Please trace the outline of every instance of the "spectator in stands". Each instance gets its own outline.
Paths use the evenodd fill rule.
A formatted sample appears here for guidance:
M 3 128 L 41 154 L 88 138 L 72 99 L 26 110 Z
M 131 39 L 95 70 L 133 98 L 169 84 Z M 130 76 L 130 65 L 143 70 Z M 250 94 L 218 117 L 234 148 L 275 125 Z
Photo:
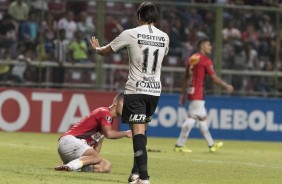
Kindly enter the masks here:
M 107 16 L 106 17 L 106 21 L 104 31 L 104 37 L 105 35 L 106 42 L 108 42 L 112 40 L 117 36 L 123 31 L 123 27 L 113 18 L 114 17 L 109 15 Z
M 245 14 L 245 19 L 242 20 L 248 24 L 253 24 L 255 29 L 258 31 L 259 30 L 262 23 L 264 14 L 263 13 L 262 11 L 254 10 L 256 11 L 251 12 L 253 13 Z
M 29 0 L 29 2 L 31 9 L 36 11 L 37 12 L 43 11 L 44 13 L 48 11 L 48 4 L 49 0 L 48 1 L 44 0 L 43 1 L 41 0 Z
M 223 67 L 223 68 L 230 69 L 235 69 L 242 68 L 242 65 L 238 66 L 236 65 L 235 58 L 235 49 L 233 45 L 226 41 L 224 41 L 222 51 Z M 238 89 L 236 86 L 233 88 Z
M 28 21 L 24 22 L 20 25 L 20 38 L 22 38 L 25 43 L 31 43 L 34 47 L 36 43 L 39 30 L 39 24 L 37 22 L 37 16 L 35 12 L 31 11 L 29 14 L 29 16 Z
M 28 18 L 29 13 L 29 9 L 28 5 L 23 1 L 25 0 L 17 0 L 13 2 L 9 5 L 9 7 L 8 11 L 11 16 L 13 16 L 14 19 L 19 22 L 26 21 Z
M 7 48 L 9 49 L 9 53 L 12 57 L 16 50 L 16 44 L 17 46 L 16 37 L 16 28 L 13 22 L 12 15 L 11 17 L 8 13 L 4 14 L 2 20 L 0 20 L 0 49 L 3 48 Z
M 190 10 L 187 18 L 188 27 L 191 28 L 195 26 L 196 25 L 201 27 L 203 23 L 203 19 L 201 15 L 201 14 L 198 13 L 197 9 L 193 8 L 191 9 Z
M 205 11 L 203 26 L 203 30 L 205 30 L 205 32 L 207 36 L 207 37 L 212 38 L 214 37 L 215 33 L 215 16 L 213 11 L 207 11 L 206 13 Z
M 239 29 L 233 24 L 235 24 L 234 20 L 228 20 L 227 25 L 222 31 L 223 41 L 224 41 L 231 44 L 235 47 L 235 52 L 237 52 L 241 49 L 242 45 L 241 38 L 241 33 Z
M 72 40 L 74 38 L 74 34 L 77 30 L 77 25 L 74 20 L 74 15 L 72 11 L 68 11 L 66 14 L 66 16 L 60 19 L 58 23 L 58 29 L 65 29 L 66 33 L 66 37 L 68 40 Z
M 241 33 L 239 29 L 234 26 L 234 22 L 233 20 L 229 20 L 226 27 L 222 30 L 223 38 L 225 40 L 233 42 L 231 41 L 237 41 L 241 39 Z
M 39 61 L 43 61 L 50 60 L 54 59 L 52 57 L 54 51 L 53 42 L 50 38 L 49 40 L 44 33 L 45 32 L 40 31 L 38 35 L 39 39 L 38 43 L 36 47 L 36 54 L 37 52 L 36 59 Z
M 260 29 L 260 39 L 261 41 L 259 51 L 262 56 L 268 56 L 269 54 L 269 44 L 272 39 L 275 38 L 275 30 L 273 26 L 271 21 L 270 16 L 269 16 L 265 14 L 263 17 L 263 21 L 261 22 Z
M 79 15 L 79 13 L 83 11 L 87 11 L 88 7 L 88 3 L 90 2 L 89 0 L 85 1 L 86 0 L 80 1 L 74 0 L 76 1 L 62 1 L 65 2 L 66 9 L 68 10 L 72 10 L 74 14 L 75 15 Z
M 253 23 L 251 23 L 247 25 L 246 32 L 245 30 L 242 34 L 242 41 L 246 43 L 248 42 L 252 42 L 250 43 L 254 44 L 254 48 L 258 49 L 259 45 L 259 34 L 256 30 Z
M 182 57 L 182 53 L 184 48 L 185 48 L 185 43 L 187 42 L 187 38 L 188 36 L 186 30 L 185 32 L 186 27 L 183 23 L 183 20 L 179 17 L 174 17 L 171 24 L 171 29 L 169 33 L 170 41 L 170 54 L 176 56 Z M 187 50 L 184 51 L 187 52 Z
M 188 37 L 189 42 L 193 45 L 196 45 L 196 40 L 201 39 L 199 38 L 207 37 L 206 33 L 204 31 L 200 25 L 195 24 L 190 30 L 189 33 L 189 39 Z
M 13 66 L 13 67 L 11 71 L 11 77 L 13 80 L 14 81 L 18 83 L 24 83 L 26 81 L 25 77 L 25 73 L 29 64 L 30 64 L 32 55 L 32 51 L 29 47 L 25 45 L 21 45 L 19 49 L 21 54 L 18 57 L 16 61 L 18 62 Z
M 50 12 L 49 11 L 46 15 L 45 19 L 42 23 L 41 25 L 41 29 L 44 34 L 46 39 L 50 40 L 54 40 L 55 38 L 56 33 L 57 29 L 57 23 L 54 18 L 54 15 Z
M 93 23 L 93 20 L 91 19 L 89 19 L 87 12 L 83 11 L 80 14 L 80 19 L 77 23 L 78 32 L 79 30 L 82 34 L 84 38 L 84 39 L 88 41 L 95 32 L 95 27 Z
M 70 42 L 69 48 L 71 55 L 70 53 L 73 62 L 78 63 L 83 63 L 88 62 L 88 53 L 87 42 L 81 37 L 83 36 L 81 32 L 77 31 L 76 33 L 75 31 L 75 35 L 74 39 Z
M 9 51 L 7 49 L 4 49 L 0 50 L 0 81 L 6 81 L 9 75 L 10 67 L 10 65 L 6 63 L 9 62 L 11 58 L 10 57 Z
M 58 67 L 55 67 L 53 71 L 53 83 L 63 83 L 65 78 L 65 69 L 63 65 L 68 59 L 68 49 L 69 41 L 70 40 L 66 39 L 66 33 L 65 29 L 60 29 L 58 33 L 58 35 L 57 39 L 54 40 L 54 58 L 57 63 L 58 63 Z
M 244 66 L 247 66 L 247 69 L 252 70 L 260 70 L 259 62 L 258 58 L 258 54 L 256 50 L 253 48 L 253 44 L 250 42 L 248 42 L 244 44 L 244 49 L 241 53 L 241 58 L 240 58 L 244 64 Z
M 275 84 L 275 78 L 274 78 L 271 76 L 266 76 L 264 77 L 254 78 L 253 83 L 254 81 L 255 86 L 255 90 L 261 93 L 260 94 L 260 95 L 267 96 L 269 96 L 270 93 L 272 97 L 273 96 L 277 96 L 279 93 L 278 89 L 276 89 Z M 264 71 L 273 71 L 273 64 L 269 61 L 265 61 L 265 63 L 262 69 Z

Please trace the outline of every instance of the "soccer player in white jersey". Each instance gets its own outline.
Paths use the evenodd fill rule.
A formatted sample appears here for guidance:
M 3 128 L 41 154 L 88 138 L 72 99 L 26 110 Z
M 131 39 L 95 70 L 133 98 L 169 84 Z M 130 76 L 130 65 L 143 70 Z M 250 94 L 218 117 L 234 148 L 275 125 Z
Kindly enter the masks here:
M 150 2 L 144 2 L 137 8 L 137 14 L 139 26 L 135 28 L 124 31 L 110 43 L 100 48 L 99 41 L 93 36 L 90 41 L 93 48 L 100 55 L 108 55 L 125 47 L 127 48 L 129 57 L 129 73 L 127 82 L 125 86 L 124 97 L 124 103 L 122 115 L 122 119 L 124 123 L 128 123 L 132 131 L 133 135 L 134 165 L 129 179 L 129 183 L 150 183 L 147 166 L 147 153 L 146 146 L 147 142 L 146 131 L 147 125 L 151 120 L 158 103 L 159 98 L 161 91 L 161 83 L 160 79 L 162 62 L 164 57 L 168 52 L 169 39 L 168 35 L 157 28 L 154 25 L 157 21 L 159 15 L 156 6 Z

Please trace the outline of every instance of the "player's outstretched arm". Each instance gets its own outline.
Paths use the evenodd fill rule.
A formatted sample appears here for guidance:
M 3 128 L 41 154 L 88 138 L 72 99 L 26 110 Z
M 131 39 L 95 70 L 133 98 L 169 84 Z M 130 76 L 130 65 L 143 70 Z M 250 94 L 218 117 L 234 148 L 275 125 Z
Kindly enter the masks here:
M 212 75 L 211 76 L 211 77 L 214 83 L 217 84 L 217 85 L 222 87 L 226 89 L 229 93 L 233 92 L 234 89 L 233 86 L 225 82 L 221 79 L 215 74 L 214 74 Z
M 113 53 L 113 51 L 110 45 L 109 44 L 105 46 L 101 47 L 99 43 L 99 40 L 94 36 L 90 39 L 90 43 L 92 47 L 97 53 L 99 55 L 106 56 L 104 55 L 109 55 Z
M 131 138 L 132 136 L 132 132 L 130 130 L 126 131 L 119 131 L 111 130 L 113 129 L 109 126 L 103 126 L 102 129 L 104 136 L 109 139 L 116 139 L 125 138 L 123 137 Z

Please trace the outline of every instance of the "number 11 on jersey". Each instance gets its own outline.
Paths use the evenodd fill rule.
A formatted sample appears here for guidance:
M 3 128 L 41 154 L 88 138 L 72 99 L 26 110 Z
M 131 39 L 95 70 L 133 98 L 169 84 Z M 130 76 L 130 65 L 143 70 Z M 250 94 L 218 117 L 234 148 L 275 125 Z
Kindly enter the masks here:
M 147 71 L 149 56 L 150 52 L 148 47 L 144 49 L 143 52 L 143 62 L 142 69 L 143 73 L 147 73 Z M 159 49 L 156 49 L 153 53 L 153 59 L 152 74 L 154 74 L 156 70 L 157 62 L 158 61 Z

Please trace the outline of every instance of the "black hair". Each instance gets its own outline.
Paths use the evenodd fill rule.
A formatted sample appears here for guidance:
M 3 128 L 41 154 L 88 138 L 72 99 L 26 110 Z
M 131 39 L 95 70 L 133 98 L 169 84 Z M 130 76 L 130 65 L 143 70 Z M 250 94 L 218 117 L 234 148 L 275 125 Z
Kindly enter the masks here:
M 145 22 L 150 24 L 151 23 L 156 23 L 159 17 L 159 14 L 157 9 L 155 5 L 151 2 L 144 2 L 141 4 L 140 5 L 137 10 L 137 15 L 138 19 L 139 19 Z
M 197 49 L 199 52 L 201 45 L 205 42 L 211 42 L 209 38 L 207 37 L 201 37 L 203 38 L 199 38 L 197 42 Z

